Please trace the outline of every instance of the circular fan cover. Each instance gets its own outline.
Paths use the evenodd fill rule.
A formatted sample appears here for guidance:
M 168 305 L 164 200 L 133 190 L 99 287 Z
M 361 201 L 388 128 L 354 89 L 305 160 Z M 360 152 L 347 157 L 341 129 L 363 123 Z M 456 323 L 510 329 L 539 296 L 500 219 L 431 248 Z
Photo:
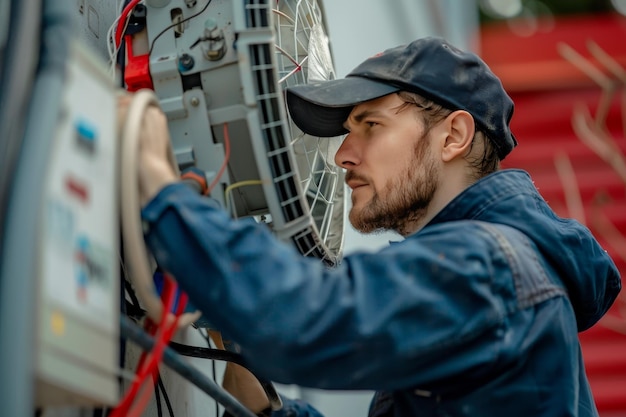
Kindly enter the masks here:
M 323 256 L 338 257 L 342 250 L 343 240 L 345 200 L 343 170 L 334 164 L 334 156 L 340 143 L 340 138 L 319 138 L 304 134 L 290 121 L 290 134 L 301 181 L 301 188 L 305 194 L 322 243 Z M 282 87 L 334 79 L 335 74 L 328 41 L 323 22 L 323 11 L 316 0 L 301 1 L 289 0 L 278 2 L 278 9 L 274 10 L 274 18 L 276 33 L 277 62 L 279 71 L 279 82 Z

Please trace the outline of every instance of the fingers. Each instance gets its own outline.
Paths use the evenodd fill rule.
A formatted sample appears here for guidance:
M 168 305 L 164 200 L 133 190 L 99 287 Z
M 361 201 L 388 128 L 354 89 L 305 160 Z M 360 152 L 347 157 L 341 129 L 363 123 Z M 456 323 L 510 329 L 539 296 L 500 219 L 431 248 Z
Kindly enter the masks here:
M 170 140 L 167 117 L 160 108 L 153 106 L 149 106 L 145 111 L 142 124 L 144 134 L 142 136 L 142 145 L 147 142 L 152 142 L 156 146 L 162 150 L 165 151 L 169 145 Z
M 135 111 L 135 107 L 130 111 L 132 120 L 129 117 L 129 110 L 136 95 L 132 93 L 120 92 L 118 96 L 118 123 L 122 140 L 128 140 L 125 136 L 128 131 L 137 133 L 137 139 L 138 159 L 137 157 L 140 201 L 142 206 L 148 203 L 164 186 L 178 180 L 175 163 L 170 147 L 170 139 L 167 118 L 159 107 L 142 101 L 139 105 L 142 111 Z M 141 100 L 147 97 L 143 95 Z
M 143 114 L 142 127 L 142 132 L 147 134 L 141 135 L 149 140 L 154 136 L 153 133 L 162 133 L 155 137 L 166 145 L 169 145 L 169 134 L 167 117 L 159 107 L 151 105 L 147 107 Z M 135 95 L 124 90 L 117 91 L 117 106 L 118 122 L 120 129 L 125 125 L 130 105 Z
M 150 105 L 145 108 L 140 120 L 129 121 L 135 123 L 140 123 L 141 128 L 141 132 L 139 140 L 139 148 L 141 153 L 150 153 L 150 157 L 159 157 L 166 158 L 170 144 L 170 138 L 167 117 L 158 106 Z M 120 132 L 128 121 L 128 112 L 135 94 L 122 91 L 118 92 L 117 99 L 118 124 Z

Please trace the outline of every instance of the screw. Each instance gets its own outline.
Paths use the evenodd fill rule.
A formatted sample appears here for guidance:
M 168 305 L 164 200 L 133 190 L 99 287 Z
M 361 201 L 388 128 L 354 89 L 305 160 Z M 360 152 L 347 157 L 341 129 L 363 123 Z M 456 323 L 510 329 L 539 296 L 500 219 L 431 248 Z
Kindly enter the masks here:
M 200 104 L 200 100 L 196 97 L 192 97 L 190 100 L 190 104 L 194 107 L 196 107 Z
M 186 53 L 185 53 L 179 57 L 179 70 L 182 72 L 192 69 L 195 63 L 193 56 L 190 55 Z
M 203 46 L 203 51 L 205 56 L 208 60 L 215 61 L 222 59 L 226 52 L 226 42 L 225 42 L 223 30 L 219 29 L 217 22 L 213 18 L 208 18 L 205 22 L 204 34 L 205 42 Z

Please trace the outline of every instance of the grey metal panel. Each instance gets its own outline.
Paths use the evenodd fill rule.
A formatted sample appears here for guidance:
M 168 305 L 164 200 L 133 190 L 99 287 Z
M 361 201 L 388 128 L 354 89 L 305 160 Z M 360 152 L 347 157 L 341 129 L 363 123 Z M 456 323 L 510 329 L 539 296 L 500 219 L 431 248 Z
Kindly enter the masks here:
M 43 188 L 42 178 L 44 174 L 54 128 L 58 120 L 59 98 L 63 89 L 64 64 L 71 35 L 71 18 L 69 12 L 70 2 L 51 0 L 44 3 L 23 0 L 14 2 L 17 8 L 23 12 L 19 21 L 14 21 L 18 27 L 30 32 L 20 39 L 19 52 L 38 50 L 38 32 L 32 29 L 41 27 L 44 34 L 39 71 L 34 85 L 31 104 L 27 114 L 25 130 L 21 149 L 12 181 L 12 191 L 8 200 L 5 233 L 3 237 L 4 248 L 0 268 L 0 370 L 0 401 L 3 416 L 33 416 L 33 360 L 35 279 L 37 266 L 31 259 L 32 249 L 37 247 L 37 223 Z M 43 22 L 39 22 L 39 10 L 43 13 Z
M 150 51 L 150 72 L 162 109 L 168 117 L 172 144 L 179 163 L 193 163 L 212 179 L 223 163 L 227 131 L 231 149 L 228 168 L 210 195 L 227 205 L 234 216 L 261 216 L 271 220 L 271 228 L 280 239 L 293 242 L 302 254 L 323 258 L 330 265 L 338 262 L 343 241 L 343 174 L 325 151 L 329 141 L 305 136 L 291 124 L 282 99 L 282 88 L 293 83 L 306 83 L 309 74 L 314 80 L 332 77 L 332 62 L 316 1 L 283 1 L 276 6 L 268 0 L 260 1 L 202 0 L 189 8 L 183 0 L 147 2 L 147 39 L 145 49 Z M 224 47 L 217 58 L 207 52 L 208 26 L 218 31 Z M 181 57 L 185 57 L 194 64 L 180 67 Z M 232 190 L 228 198 L 224 195 L 226 189 Z
M 38 58 L 39 44 L 39 32 L 33 28 L 40 28 L 40 0 L 11 1 L 4 0 L 0 9 L 0 19 L 5 20 L 0 23 L 0 38 L 2 42 L 0 69 L 0 237 L 3 231 L 10 181 L 22 140 L 24 116 L 30 95 Z M 2 249 L 2 242 L 0 238 L 0 252 Z
M 90 49 L 104 59 L 108 60 L 108 54 L 106 46 L 106 39 L 107 31 L 117 15 L 118 4 L 120 4 L 122 0 L 64 0 L 64 2 L 76 4 L 70 7 L 74 7 L 73 15 L 77 28 L 77 35 Z
M 4 53 L 8 39 L 10 24 L 11 0 L 0 0 L 0 68 L 2 67 L 4 60 Z M 0 77 L 2 73 L 0 69 Z

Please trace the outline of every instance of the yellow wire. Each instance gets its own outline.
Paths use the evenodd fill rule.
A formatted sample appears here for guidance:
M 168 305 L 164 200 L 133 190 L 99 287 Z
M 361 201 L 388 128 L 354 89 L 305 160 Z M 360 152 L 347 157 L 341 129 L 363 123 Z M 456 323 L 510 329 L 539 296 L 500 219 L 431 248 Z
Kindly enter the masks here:
M 226 211 L 230 214 L 230 194 L 233 189 L 245 186 L 256 185 L 261 185 L 264 183 L 260 180 L 245 180 L 231 184 L 226 188 L 224 192 L 224 196 L 226 207 Z

